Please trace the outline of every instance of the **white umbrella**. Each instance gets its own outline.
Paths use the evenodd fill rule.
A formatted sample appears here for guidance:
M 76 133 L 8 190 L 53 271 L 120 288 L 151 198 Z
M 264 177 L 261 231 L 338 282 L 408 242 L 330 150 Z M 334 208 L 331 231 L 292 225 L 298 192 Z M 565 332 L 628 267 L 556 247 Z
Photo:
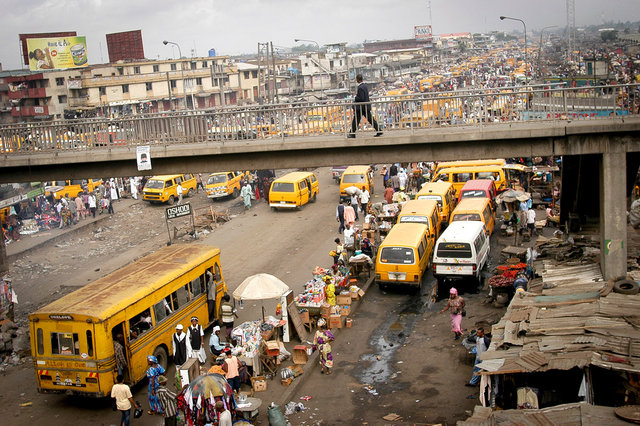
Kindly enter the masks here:
M 272 275 L 264 273 L 260 273 L 248 277 L 234 290 L 233 295 L 234 299 L 242 301 L 249 300 L 261 300 L 279 298 L 290 289 L 286 284 L 276 277 Z M 264 307 L 262 307 L 263 320 L 264 318 Z
M 272 275 L 263 273 L 260 273 L 246 278 L 233 293 L 233 297 L 237 300 L 260 300 L 277 298 L 290 289 L 286 284 L 276 277 Z

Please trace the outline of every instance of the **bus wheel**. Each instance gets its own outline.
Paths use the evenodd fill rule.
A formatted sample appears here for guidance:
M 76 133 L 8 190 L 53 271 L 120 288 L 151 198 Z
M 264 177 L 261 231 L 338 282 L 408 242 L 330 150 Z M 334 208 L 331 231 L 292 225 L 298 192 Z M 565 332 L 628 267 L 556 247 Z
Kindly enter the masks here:
M 162 366 L 165 370 L 166 371 L 168 363 L 168 358 L 167 351 L 162 347 L 160 346 L 155 349 L 153 354 L 156 358 L 158 362 L 158 364 Z
M 171 195 L 168 200 L 168 204 L 171 205 L 173 205 L 175 202 L 175 197 L 172 195 Z
M 232 196 L 234 199 L 238 197 L 239 196 L 239 192 L 237 188 L 234 188 L 233 191 Z

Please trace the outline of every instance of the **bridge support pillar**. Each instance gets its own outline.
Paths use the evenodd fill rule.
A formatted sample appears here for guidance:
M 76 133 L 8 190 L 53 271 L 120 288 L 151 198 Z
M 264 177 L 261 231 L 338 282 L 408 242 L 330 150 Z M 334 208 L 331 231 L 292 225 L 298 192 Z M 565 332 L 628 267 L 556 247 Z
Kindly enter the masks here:
M 627 227 L 626 204 L 626 156 L 624 148 L 612 141 L 609 145 L 609 151 L 602 154 L 602 158 L 600 170 L 600 229 L 601 267 L 605 279 L 614 279 L 627 276 Z

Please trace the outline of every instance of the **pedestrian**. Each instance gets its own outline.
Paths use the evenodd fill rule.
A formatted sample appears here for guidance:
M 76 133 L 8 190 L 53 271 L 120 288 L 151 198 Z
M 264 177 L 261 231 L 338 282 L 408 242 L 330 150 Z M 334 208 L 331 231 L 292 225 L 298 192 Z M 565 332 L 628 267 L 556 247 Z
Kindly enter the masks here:
M 149 379 L 148 388 L 148 398 L 150 406 L 149 415 L 158 414 L 162 414 L 162 410 L 157 393 L 159 387 L 158 378 L 161 375 L 165 373 L 165 369 L 160 365 L 159 365 L 156 357 L 150 354 L 147 358 L 149 367 L 146 373 L 147 378 Z
M 88 200 L 89 210 L 93 217 L 94 219 L 96 216 L 96 206 L 97 206 L 96 202 L 96 198 L 94 194 L 93 193 L 89 193 L 91 194 L 88 194 Z
M 110 203 L 112 203 L 119 198 L 117 186 L 115 181 L 112 177 L 109 184 L 110 198 Z
M 211 354 L 214 359 L 221 354 L 226 347 L 226 345 L 222 344 L 220 340 L 220 326 L 215 325 L 213 328 L 212 333 L 209 340 L 209 345 Z
M 350 205 L 348 204 L 344 206 L 344 219 L 345 225 L 348 224 L 353 225 L 356 219 L 356 214 L 354 208 Z
M 110 214 L 114 214 L 114 211 L 112 202 L 111 197 L 111 193 L 110 195 L 109 193 L 108 198 L 103 198 L 103 204 L 104 208 L 106 208 L 108 213 Z
M 358 193 L 354 192 L 351 196 L 350 200 L 350 204 L 353 208 L 355 213 L 355 221 L 358 221 L 359 219 L 358 211 L 360 206 Z
M 244 187 L 243 185 L 240 194 L 243 199 L 245 209 L 249 209 L 251 206 L 251 199 L 253 195 L 252 192 L 251 187 L 248 182 L 244 182 Z
M 399 181 L 399 186 L 402 187 L 406 187 L 408 176 L 405 169 L 403 168 L 401 168 L 398 172 L 397 176 Z
M 467 338 L 467 342 L 471 343 L 475 343 L 476 352 L 472 377 L 469 382 L 464 385 L 469 386 L 475 386 L 479 383 L 480 379 L 480 375 L 476 374 L 481 370 L 476 366 L 481 362 L 480 355 L 485 352 L 488 348 L 490 344 L 490 339 L 485 335 L 483 327 L 478 327 L 476 331 L 476 335 L 474 337 L 473 335 Z
M 215 404 L 215 409 L 218 414 L 218 421 L 217 426 L 232 426 L 232 416 L 230 411 L 226 409 L 222 401 L 217 401 Z
M 132 198 L 137 200 L 138 198 L 138 188 L 137 183 L 135 178 L 131 177 L 129 180 L 130 187 L 131 193 Z
M 79 222 L 80 218 L 85 219 L 86 217 L 85 211 L 85 207 L 81 197 L 78 195 L 75 199 L 74 201 L 76 206 L 76 221 Z
M 176 330 L 172 337 L 172 352 L 173 360 L 175 364 L 176 368 L 176 388 L 180 390 L 179 368 L 186 362 L 187 358 L 187 342 L 186 333 L 183 332 L 183 324 L 176 324 Z
M 527 210 L 527 227 L 530 235 L 532 238 L 535 232 L 535 226 L 536 214 L 535 209 L 531 208 Z
M 117 372 L 118 375 L 125 375 L 128 366 L 126 358 L 124 351 L 124 337 L 122 333 L 118 333 L 113 343 L 114 345 L 114 353 Z
M 319 351 L 319 362 L 321 366 L 321 374 L 330 374 L 334 363 L 331 342 L 336 339 L 329 329 L 328 331 L 326 320 L 324 318 L 320 318 L 317 323 L 318 329 L 315 334 L 314 338 L 313 347 Z
M 400 180 L 398 174 L 392 175 L 389 179 L 390 186 L 393 188 L 394 192 L 398 192 L 400 187 L 401 187 L 400 182 Z
M 342 241 L 338 238 L 337 237 L 334 241 L 336 244 L 335 255 L 333 256 L 334 264 L 335 265 L 337 265 L 344 252 L 344 247 L 341 242 Z
M 384 199 L 387 204 L 391 204 L 393 201 L 394 189 L 391 187 L 389 182 L 387 182 L 385 186 L 385 189 L 383 195 Z
M 161 406 L 165 426 L 177 426 L 177 401 L 176 394 L 168 389 L 166 386 L 168 380 L 165 376 L 161 375 L 158 378 L 159 387 L 157 391 L 157 395 Z
M 235 393 L 239 392 L 240 388 L 239 363 L 237 357 L 233 355 L 230 348 L 225 348 L 224 351 L 226 353 L 226 357 L 225 362 L 222 367 L 225 372 L 225 377 L 230 386 Z
M 69 206 L 65 208 L 70 212 L 74 223 L 78 223 L 79 219 L 77 218 L 78 212 L 77 205 L 73 199 L 68 205 Z
M 231 332 L 234 327 L 234 321 L 238 316 L 234 307 L 230 302 L 230 296 L 226 293 L 222 298 L 222 303 L 220 309 L 220 315 L 222 322 L 223 326 L 225 326 L 226 340 L 229 343 L 231 343 Z
M 380 172 L 380 174 L 383 178 L 383 185 L 386 186 L 386 184 L 389 178 L 389 174 L 386 166 L 383 166 Z
M 205 189 L 203 185 L 202 177 L 200 173 L 199 173 L 197 174 L 196 175 L 196 181 L 197 185 L 196 187 L 196 191 L 198 194 L 201 187 L 204 192 L 205 190 Z
M 465 310 L 465 302 L 463 298 L 458 295 L 457 289 L 452 287 L 450 290 L 450 295 L 449 299 L 445 308 L 440 311 L 441 314 L 450 309 L 451 329 L 454 334 L 454 340 L 458 340 L 462 334 L 461 323 Z
M 353 229 L 351 225 L 352 224 L 348 223 L 345 225 L 345 229 L 343 234 L 344 240 L 344 245 L 353 248 L 355 247 L 355 236 L 356 232 L 354 228 Z
M 383 135 L 383 133 L 377 122 L 371 113 L 371 106 L 368 86 L 363 82 L 363 78 L 361 74 L 357 74 L 356 79 L 358 84 L 357 91 L 354 101 L 354 108 L 355 114 L 351 126 L 351 132 L 346 136 L 349 138 L 354 138 L 356 137 L 355 133 L 360 122 L 363 116 L 366 118 L 368 123 L 372 124 L 372 125 L 376 131 L 375 137 Z
M 370 194 L 366 187 L 363 187 L 359 198 L 360 204 L 360 209 L 365 216 L 368 212 L 368 206 L 370 198 Z
M 176 190 L 178 197 L 178 204 L 182 204 L 184 188 L 179 182 Z
M 121 419 L 120 426 L 129 426 L 130 422 L 130 411 L 132 406 L 142 407 L 133 400 L 130 387 L 124 383 L 124 375 L 118 374 L 116 378 L 116 384 L 114 384 L 111 390 L 111 398 L 114 398 L 117 410 L 121 412 Z
M 89 212 L 88 192 L 86 188 L 85 189 L 82 194 L 82 200 L 85 207 L 85 212 Z
M 187 335 L 187 356 L 190 358 L 198 358 L 200 364 L 204 364 L 206 361 L 206 354 L 204 348 L 203 342 L 204 338 L 204 333 L 202 327 L 198 323 L 198 318 L 194 315 L 191 319 L 191 324 L 188 328 Z
M 345 227 L 345 219 L 344 215 L 345 207 L 344 202 L 345 201 L 341 200 L 337 207 L 336 212 L 336 220 L 340 223 L 338 231 L 339 235 L 340 234 L 342 233 Z

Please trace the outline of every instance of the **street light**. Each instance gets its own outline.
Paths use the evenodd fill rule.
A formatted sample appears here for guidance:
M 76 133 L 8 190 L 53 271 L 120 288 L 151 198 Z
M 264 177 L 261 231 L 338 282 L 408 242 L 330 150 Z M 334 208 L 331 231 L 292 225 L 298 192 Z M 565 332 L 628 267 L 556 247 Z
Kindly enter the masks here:
M 548 29 L 554 28 L 558 27 L 554 25 L 552 26 L 548 26 L 541 29 L 540 33 L 540 37 L 538 53 L 538 64 L 537 68 L 538 68 L 539 77 L 542 77 L 541 61 L 542 55 L 542 48 L 543 32 Z
M 320 67 L 321 71 L 321 76 L 322 74 L 322 67 L 319 55 L 320 47 L 317 41 L 306 39 L 296 39 L 298 38 L 294 39 L 294 42 L 302 42 L 300 41 L 310 42 L 316 44 L 317 48 L 318 58 L 318 63 Z M 321 78 L 321 91 L 324 98 L 323 79 L 323 78 Z
M 186 97 L 185 84 L 184 73 L 182 64 L 181 60 L 182 56 L 181 51 L 179 44 L 170 41 L 164 40 L 162 43 L 165 45 L 172 44 L 170 45 L 174 45 L 178 48 L 179 54 L 179 59 L 180 65 L 181 77 L 183 84 L 183 103 L 186 110 Z M 193 102 L 193 96 L 192 98 L 192 104 Z
M 518 21 L 522 23 L 524 27 L 524 48 L 525 66 L 526 70 L 525 71 L 525 84 L 527 81 L 528 64 L 527 55 L 527 35 L 526 26 L 525 22 L 521 19 L 511 17 L 503 16 L 499 16 L 500 20 L 506 20 L 504 19 Z

